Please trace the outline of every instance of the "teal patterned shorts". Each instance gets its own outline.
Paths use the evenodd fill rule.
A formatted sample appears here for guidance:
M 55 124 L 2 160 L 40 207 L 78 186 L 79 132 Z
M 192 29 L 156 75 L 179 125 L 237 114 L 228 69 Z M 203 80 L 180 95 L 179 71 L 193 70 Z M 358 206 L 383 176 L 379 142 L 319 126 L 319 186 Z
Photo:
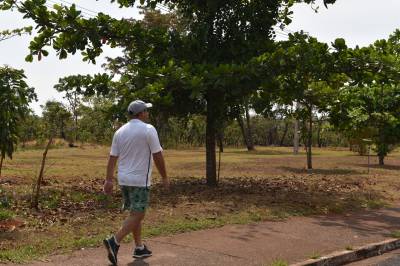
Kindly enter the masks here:
M 149 200 L 150 192 L 149 188 L 141 187 L 125 186 L 121 186 L 121 189 L 123 197 L 123 207 L 122 205 L 123 210 L 135 211 L 136 212 L 144 212 L 148 206 L 149 204 Z

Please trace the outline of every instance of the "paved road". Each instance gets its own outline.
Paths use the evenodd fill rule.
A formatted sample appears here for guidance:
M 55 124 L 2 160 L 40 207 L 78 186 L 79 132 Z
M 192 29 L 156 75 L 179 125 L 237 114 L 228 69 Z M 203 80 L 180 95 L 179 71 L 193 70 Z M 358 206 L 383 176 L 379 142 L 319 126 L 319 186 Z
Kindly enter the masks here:
M 383 254 L 383 255 L 375 257 L 365 260 L 349 264 L 346 266 L 400 266 L 400 250 L 396 250 L 391 252 Z

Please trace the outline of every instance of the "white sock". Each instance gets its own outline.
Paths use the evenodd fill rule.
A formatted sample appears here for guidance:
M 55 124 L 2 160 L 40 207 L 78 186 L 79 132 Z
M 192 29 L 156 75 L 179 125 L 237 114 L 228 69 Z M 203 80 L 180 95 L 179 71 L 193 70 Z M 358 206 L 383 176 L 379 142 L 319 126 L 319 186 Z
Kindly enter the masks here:
M 115 236 L 114 235 L 114 240 L 117 245 L 119 246 L 120 244 L 117 240 Z
M 140 246 L 136 246 L 136 249 L 143 250 L 144 249 L 144 245 L 143 244 Z

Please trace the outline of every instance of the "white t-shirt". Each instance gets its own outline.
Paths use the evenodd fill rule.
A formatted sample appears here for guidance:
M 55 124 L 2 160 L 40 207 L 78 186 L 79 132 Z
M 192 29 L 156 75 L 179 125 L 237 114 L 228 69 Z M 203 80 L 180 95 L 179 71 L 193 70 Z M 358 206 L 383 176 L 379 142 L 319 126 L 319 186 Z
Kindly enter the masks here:
M 132 119 L 116 131 L 113 138 L 110 155 L 118 157 L 118 181 L 119 185 L 128 186 L 146 187 L 151 185 L 152 161 L 152 153 L 157 153 L 163 150 L 160 144 L 156 129 L 151 125 L 143 122 L 137 119 Z

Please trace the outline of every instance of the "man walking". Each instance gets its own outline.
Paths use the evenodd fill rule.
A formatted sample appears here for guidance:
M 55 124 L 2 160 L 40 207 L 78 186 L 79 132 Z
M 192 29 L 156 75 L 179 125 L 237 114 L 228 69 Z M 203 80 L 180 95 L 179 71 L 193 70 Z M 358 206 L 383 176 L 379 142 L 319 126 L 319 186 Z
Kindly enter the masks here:
M 108 257 L 111 263 L 116 265 L 119 246 L 122 241 L 129 233 L 133 233 L 133 235 L 136 246 L 133 252 L 133 257 L 137 258 L 148 257 L 153 253 L 142 243 L 141 233 L 142 223 L 146 209 L 149 203 L 149 189 L 151 184 L 152 162 L 152 157 L 157 168 L 162 178 L 163 184 L 167 190 L 169 186 L 169 180 L 167 176 L 165 164 L 157 132 L 152 125 L 145 123 L 148 119 L 148 114 L 147 109 L 153 105 L 139 100 L 130 103 L 128 108 L 129 122 L 124 125 L 115 132 L 113 139 L 107 169 L 107 174 L 104 186 L 104 193 L 111 194 L 113 189 L 114 175 L 114 169 L 118 160 L 118 184 L 120 185 L 123 198 L 123 209 L 129 211 L 129 215 L 126 219 L 117 233 L 113 236 L 103 241 L 108 253 Z

